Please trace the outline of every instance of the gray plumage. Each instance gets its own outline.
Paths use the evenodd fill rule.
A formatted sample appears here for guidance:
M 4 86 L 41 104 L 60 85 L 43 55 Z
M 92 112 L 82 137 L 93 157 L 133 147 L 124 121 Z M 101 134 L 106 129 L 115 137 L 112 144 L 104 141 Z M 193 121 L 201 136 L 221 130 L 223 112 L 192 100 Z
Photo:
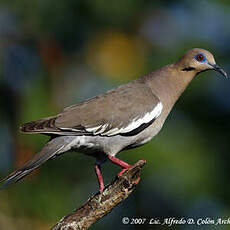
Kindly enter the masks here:
M 39 133 L 49 135 L 53 138 L 46 144 L 40 153 L 36 154 L 33 159 L 29 161 L 19 169 L 12 173 L 3 180 L 5 186 L 11 182 L 19 180 L 48 160 L 57 156 L 62 153 L 72 149 L 95 157 L 98 165 L 102 164 L 109 155 L 114 156 L 122 150 L 139 146 L 151 140 L 160 130 L 173 106 L 181 94 L 193 78 L 200 72 L 210 69 L 226 74 L 216 63 L 211 53 L 202 49 L 194 49 L 187 52 L 179 61 L 174 64 L 168 65 L 127 84 L 90 99 L 69 107 L 65 109 L 56 116 L 45 118 L 37 121 L 33 121 L 22 125 L 21 131 L 27 133 Z

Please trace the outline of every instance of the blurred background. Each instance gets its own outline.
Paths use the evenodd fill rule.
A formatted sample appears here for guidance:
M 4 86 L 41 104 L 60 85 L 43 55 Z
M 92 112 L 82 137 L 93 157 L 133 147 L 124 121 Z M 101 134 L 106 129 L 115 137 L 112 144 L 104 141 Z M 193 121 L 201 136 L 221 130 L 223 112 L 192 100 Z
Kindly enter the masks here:
M 215 55 L 217 63 L 230 73 L 230 45 L 230 2 L 226 0 L 201 1 L 119 0 L 114 1 L 94 0 L 45 1 L 41 0 L 0 0 L 0 115 L 0 177 L 4 177 L 40 150 L 49 138 L 41 135 L 27 135 L 19 133 L 20 124 L 56 114 L 65 107 L 127 82 L 164 65 L 174 62 L 189 49 L 196 47 L 208 49 Z M 206 72 L 199 75 L 192 83 L 177 103 L 159 135 L 147 145 L 138 149 L 126 151 L 118 156 L 123 160 L 133 163 L 142 158 L 146 159 L 147 163 L 142 172 L 142 179 L 134 193 L 111 213 L 94 225 L 91 229 L 165 229 L 165 226 L 143 226 L 123 225 L 121 221 L 122 217 L 149 217 L 162 219 L 166 217 L 225 218 L 230 217 L 230 158 L 229 151 L 230 81 L 215 72 Z M 80 154 L 71 152 L 44 164 L 40 169 L 20 182 L 0 191 L 0 230 L 40 230 L 49 229 L 64 215 L 81 205 L 91 195 L 99 190 L 93 167 L 95 160 Z M 121 168 L 108 163 L 103 166 L 105 184 L 109 183 Z M 230 229 L 229 225 L 214 226 L 204 225 L 200 226 L 174 226 L 170 229 Z

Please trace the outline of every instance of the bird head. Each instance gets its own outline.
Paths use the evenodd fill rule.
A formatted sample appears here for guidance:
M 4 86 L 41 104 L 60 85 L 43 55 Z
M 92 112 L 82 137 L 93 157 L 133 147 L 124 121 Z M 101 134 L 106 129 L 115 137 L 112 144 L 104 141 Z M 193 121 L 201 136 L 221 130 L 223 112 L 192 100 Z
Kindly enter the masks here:
M 188 72 L 192 71 L 196 74 L 209 70 L 214 70 L 220 73 L 226 77 L 227 77 L 227 73 L 220 67 L 217 65 L 213 56 L 209 51 L 203 49 L 195 48 L 191 50 L 190 50 L 176 63 L 179 67 L 181 71 Z

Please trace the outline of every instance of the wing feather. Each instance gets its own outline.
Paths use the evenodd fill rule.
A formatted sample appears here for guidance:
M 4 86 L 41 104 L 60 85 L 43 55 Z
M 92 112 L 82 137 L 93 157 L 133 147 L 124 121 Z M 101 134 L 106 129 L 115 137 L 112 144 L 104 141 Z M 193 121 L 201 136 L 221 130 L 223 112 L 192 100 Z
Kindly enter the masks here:
M 27 123 L 21 126 L 21 132 L 40 133 L 51 135 L 53 134 L 58 135 L 98 135 L 105 136 L 122 135 L 140 132 L 160 116 L 163 106 L 160 100 L 144 82 L 140 80 L 136 80 L 127 84 L 90 99 L 64 109 L 63 112 L 53 117 Z

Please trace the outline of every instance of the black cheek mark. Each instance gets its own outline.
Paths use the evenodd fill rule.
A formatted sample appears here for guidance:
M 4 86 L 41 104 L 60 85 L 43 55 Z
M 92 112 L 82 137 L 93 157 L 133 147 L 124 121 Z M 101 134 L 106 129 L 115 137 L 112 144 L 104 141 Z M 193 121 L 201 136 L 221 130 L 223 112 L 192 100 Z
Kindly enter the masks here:
M 193 67 L 187 67 L 181 70 L 184 71 L 191 71 L 196 69 Z

